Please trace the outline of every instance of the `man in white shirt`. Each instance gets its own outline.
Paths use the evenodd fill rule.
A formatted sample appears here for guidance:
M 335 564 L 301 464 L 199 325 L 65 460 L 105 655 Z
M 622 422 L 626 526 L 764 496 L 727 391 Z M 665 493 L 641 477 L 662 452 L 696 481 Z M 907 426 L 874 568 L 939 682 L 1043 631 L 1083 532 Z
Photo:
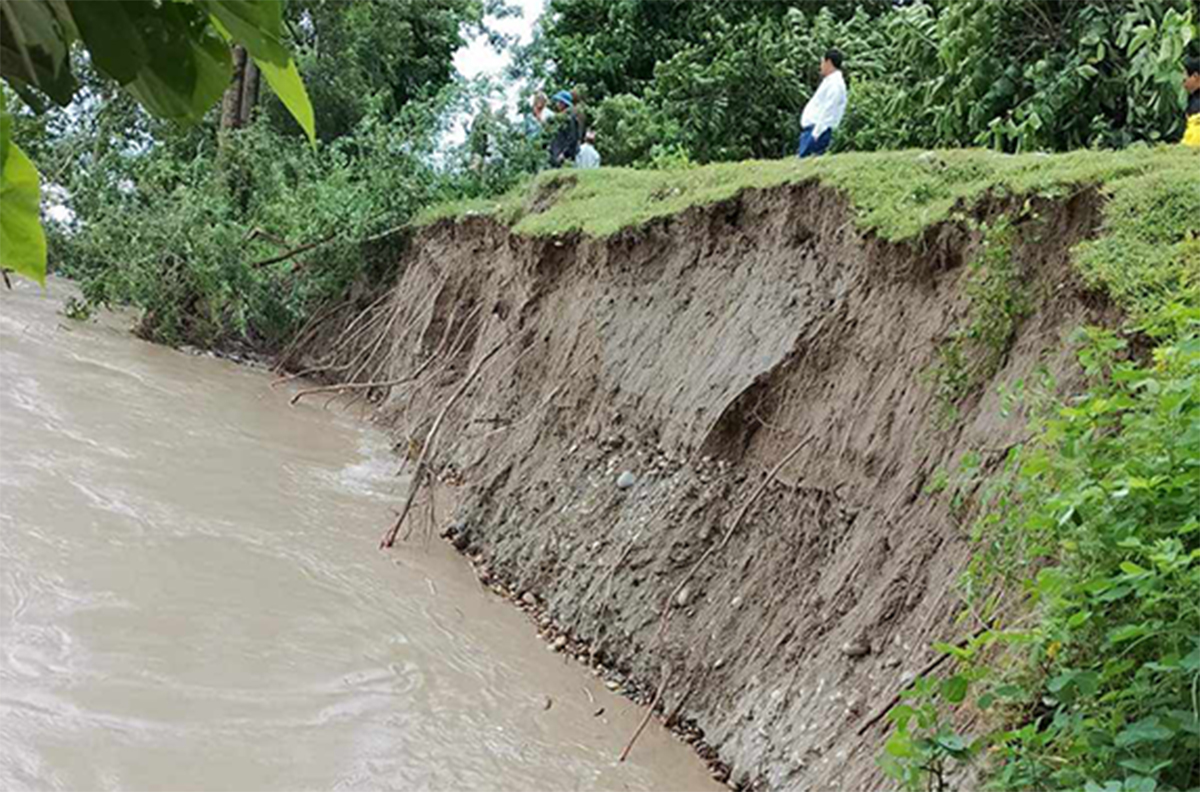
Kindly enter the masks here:
M 832 141 L 833 132 L 841 123 L 847 103 L 847 90 L 841 70 L 843 59 L 842 53 L 836 49 L 830 49 L 825 54 L 820 67 L 823 78 L 820 86 L 804 108 L 801 118 L 801 135 L 798 153 L 799 157 L 819 156 L 827 150 Z
M 582 169 L 592 169 L 599 168 L 601 163 L 600 155 L 594 146 L 595 138 L 595 132 L 592 130 L 588 130 L 585 135 L 585 142 L 581 145 L 575 160 L 576 167 Z

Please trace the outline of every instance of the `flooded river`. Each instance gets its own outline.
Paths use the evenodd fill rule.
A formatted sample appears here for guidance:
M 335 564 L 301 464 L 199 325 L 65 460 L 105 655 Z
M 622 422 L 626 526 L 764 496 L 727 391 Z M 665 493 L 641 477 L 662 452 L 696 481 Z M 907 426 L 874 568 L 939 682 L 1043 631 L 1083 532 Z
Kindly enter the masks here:
M 385 438 L 357 421 L 314 403 L 289 408 L 287 388 L 271 389 L 267 373 L 140 342 L 117 317 L 79 324 L 59 315 L 65 286 L 52 284 L 48 294 L 23 282 L 0 298 L 0 789 L 11 790 L 714 789 L 699 759 L 659 728 L 647 729 L 628 763 L 615 762 L 643 711 L 604 689 L 584 669 L 546 650 L 524 615 L 480 589 L 463 561 L 440 542 L 380 553 L 375 544 L 403 494 Z

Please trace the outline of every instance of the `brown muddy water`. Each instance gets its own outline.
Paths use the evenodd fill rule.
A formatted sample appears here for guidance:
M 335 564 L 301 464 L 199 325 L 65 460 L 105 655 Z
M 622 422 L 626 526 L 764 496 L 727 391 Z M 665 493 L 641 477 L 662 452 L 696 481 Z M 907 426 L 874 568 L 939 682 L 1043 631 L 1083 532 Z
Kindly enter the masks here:
M 287 388 L 273 389 L 265 372 L 144 343 L 131 336 L 120 316 L 79 324 L 59 315 L 66 286 L 52 283 L 47 293 L 22 282 L 0 302 L 0 790 L 585 789 L 715 789 L 700 760 L 661 728 L 650 727 L 624 765 L 615 760 L 644 712 L 606 689 L 580 667 L 547 650 L 524 615 L 480 588 L 462 560 L 439 542 L 380 553 L 375 544 L 404 493 L 385 437 L 350 417 L 312 405 L 289 408 Z

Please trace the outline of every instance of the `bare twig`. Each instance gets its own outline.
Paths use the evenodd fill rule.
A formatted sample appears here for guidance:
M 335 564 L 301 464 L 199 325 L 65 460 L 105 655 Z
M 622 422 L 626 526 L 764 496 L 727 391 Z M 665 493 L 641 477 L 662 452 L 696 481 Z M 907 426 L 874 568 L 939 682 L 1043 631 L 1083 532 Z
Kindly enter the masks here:
M 670 679 L 670 668 L 669 664 L 664 663 L 662 679 L 658 687 L 654 698 L 649 706 L 643 719 L 619 756 L 619 761 L 624 763 L 638 738 L 648 724 Z
M 287 375 L 281 376 L 270 383 L 270 387 L 274 388 L 292 381 L 320 373 L 345 370 L 349 364 L 338 366 L 330 364 L 313 367 Z
M 669 620 L 671 605 L 679 593 L 694 577 L 700 568 L 716 550 L 724 549 L 754 504 L 770 484 L 775 481 L 777 475 L 794 457 L 816 437 L 816 434 L 808 436 L 787 453 L 764 479 L 743 505 L 725 533 L 721 542 L 706 549 L 681 582 L 674 588 L 664 604 L 661 617 L 658 641 L 662 640 Z
M 257 238 L 263 238 L 268 240 L 280 247 L 286 248 L 289 247 L 289 243 L 281 237 L 260 227 L 253 227 L 243 238 L 243 243 L 251 241 Z
M 301 399 L 308 396 L 323 393 L 342 393 L 354 390 L 376 388 L 390 388 L 410 382 L 420 375 L 422 369 L 413 375 L 393 380 L 362 382 L 349 382 L 324 386 L 317 386 L 299 391 L 291 398 L 290 403 L 294 405 Z
M 497 344 L 481 358 L 474 368 L 446 403 L 435 420 L 426 438 L 416 464 L 408 495 L 403 509 L 393 525 L 385 534 L 381 541 L 380 549 L 394 546 L 397 534 L 412 506 L 416 494 L 419 489 L 426 466 L 426 460 L 435 441 L 439 430 L 451 408 L 465 393 L 489 361 L 509 342 L 508 337 Z M 410 528 L 405 538 L 412 532 Z

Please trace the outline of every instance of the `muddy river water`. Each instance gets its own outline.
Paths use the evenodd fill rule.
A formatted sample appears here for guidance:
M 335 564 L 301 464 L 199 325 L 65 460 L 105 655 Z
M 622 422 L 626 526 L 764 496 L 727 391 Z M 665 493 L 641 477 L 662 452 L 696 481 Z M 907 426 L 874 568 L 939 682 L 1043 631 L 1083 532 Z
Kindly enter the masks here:
M 47 293 L 25 282 L 0 296 L 0 787 L 7 790 L 714 789 L 702 764 L 686 747 L 655 726 L 646 731 L 626 764 L 615 759 L 642 717 L 642 709 L 611 693 L 582 668 L 547 650 L 524 615 L 480 588 L 462 560 L 440 542 L 379 553 L 375 542 L 404 493 L 385 436 L 319 402 L 290 408 L 287 387 L 272 389 L 266 372 L 148 344 L 132 337 L 120 316 L 79 324 L 60 315 L 65 286 L 52 283 Z

